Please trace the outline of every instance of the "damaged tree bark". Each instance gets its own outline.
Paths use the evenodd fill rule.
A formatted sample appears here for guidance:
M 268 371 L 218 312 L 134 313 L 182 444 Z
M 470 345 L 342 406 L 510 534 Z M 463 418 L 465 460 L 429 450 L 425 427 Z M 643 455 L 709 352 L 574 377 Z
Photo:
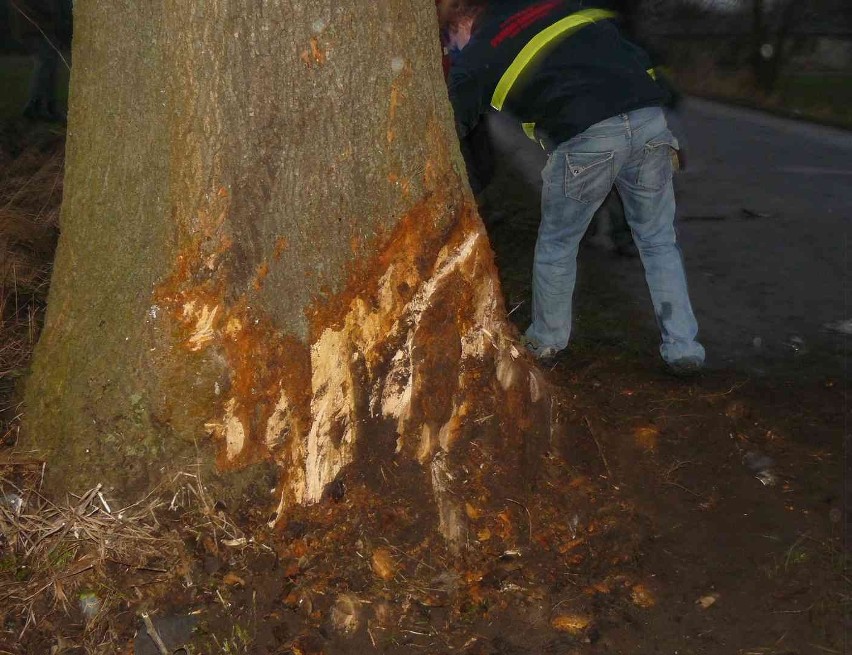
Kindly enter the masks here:
M 96 479 L 121 496 L 130 496 L 199 457 L 218 470 L 218 484 L 233 495 L 276 488 L 270 506 L 279 518 L 290 504 L 316 502 L 345 467 L 364 467 L 377 456 L 418 461 L 434 491 L 442 532 L 458 544 L 466 535 L 454 485 L 453 448 L 459 440 L 485 435 L 522 455 L 526 440 L 548 429 L 549 406 L 539 375 L 520 355 L 507 324 L 490 247 L 464 177 L 441 71 L 433 0 L 370 2 L 355 0 L 280 0 L 249 5 L 231 0 L 115 4 L 92 0 L 77 4 L 66 182 L 59 244 L 46 321 L 26 394 L 25 444 L 45 453 L 54 487 L 71 489 Z

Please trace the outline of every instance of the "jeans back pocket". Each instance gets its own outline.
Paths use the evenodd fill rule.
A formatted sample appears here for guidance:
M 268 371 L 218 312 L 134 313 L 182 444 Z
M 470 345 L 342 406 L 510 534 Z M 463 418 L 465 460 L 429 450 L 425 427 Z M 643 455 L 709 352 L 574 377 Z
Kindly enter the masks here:
M 676 141 L 672 138 L 663 138 L 650 141 L 643 147 L 642 159 L 638 170 L 636 184 L 641 188 L 652 191 L 658 191 L 670 181 L 673 173 L 672 156 L 676 148 Z
M 603 200 L 612 188 L 613 182 L 613 167 L 614 151 L 608 152 L 572 152 L 566 154 L 566 168 L 564 190 L 566 196 L 583 203 L 587 203 L 599 200 Z

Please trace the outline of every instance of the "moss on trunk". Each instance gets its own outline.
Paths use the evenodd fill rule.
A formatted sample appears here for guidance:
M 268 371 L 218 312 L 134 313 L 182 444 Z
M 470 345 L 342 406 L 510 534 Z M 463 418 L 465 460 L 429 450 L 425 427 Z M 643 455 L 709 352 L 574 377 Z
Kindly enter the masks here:
M 73 488 L 99 481 L 123 496 L 199 459 L 216 471 L 252 470 L 249 475 L 216 475 L 220 487 L 233 493 L 277 487 L 280 505 L 314 501 L 371 435 L 395 430 L 397 450 L 432 465 L 432 481 L 452 480 L 443 456 L 461 436 L 474 407 L 517 412 L 505 421 L 531 424 L 526 407 L 541 396 L 536 376 L 522 363 L 506 326 L 491 253 L 464 177 L 441 70 L 433 1 L 289 0 L 252 5 L 225 0 L 190 5 L 168 1 L 117 6 L 102 0 L 82 0 L 78 7 L 71 95 L 67 177 L 61 236 L 46 324 L 27 389 L 25 442 L 46 454 L 54 487 Z M 453 516 L 444 481 L 436 487 L 442 519 Z

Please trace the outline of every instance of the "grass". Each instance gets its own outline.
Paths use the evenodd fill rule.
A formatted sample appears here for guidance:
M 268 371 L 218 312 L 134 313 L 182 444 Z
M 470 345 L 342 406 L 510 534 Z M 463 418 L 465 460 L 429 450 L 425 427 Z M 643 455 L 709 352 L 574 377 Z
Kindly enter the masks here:
M 106 498 L 107 491 L 98 485 L 81 494 L 54 501 L 42 494 L 43 465 L 40 461 L 3 456 L 0 460 L 0 583 L 0 653 L 49 652 L 38 645 L 59 640 L 58 652 L 66 652 L 61 645 L 79 647 L 72 652 L 103 653 L 102 645 L 126 641 L 139 615 L 145 619 L 151 608 L 167 612 L 168 590 L 179 589 L 190 577 L 188 544 L 205 542 L 216 546 L 236 545 L 228 553 L 233 559 L 259 550 L 215 504 L 196 469 L 181 472 L 134 503 L 121 507 Z M 235 624 L 227 634 L 211 633 L 213 639 L 224 636 L 217 649 L 202 652 L 251 653 L 251 633 Z M 78 629 L 72 630 L 69 625 L 77 622 Z
M 17 427 L 14 394 L 16 384 L 26 371 L 40 330 L 49 285 L 52 261 L 58 235 L 58 220 L 62 191 L 62 178 L 64 159 L 63 136 L 41 126 L 28 126 L 19 120 L 17 129 L 12 125 L 0 131 L 0 250 L 3 254 L 0 264 L 0 386 L 0 443 L 14 440 Z
M 818 74 L 792 74 L 780 79 L 776 95 L 779 105 L 794 112 L 821 119 L 835 121 L 852 128 L 852 73 L 832 75 Z
M 702 62 L 689 69 L 674 69 L 674 76 L 679 86 L 689 93 L 701 96 L 731 101 L 742 104 L 800 118 L 809 119 L 852 129 L 852 73 L 790 73 L 781 77 L 774 92 L 768 96 L 758 91 L 755 87 L 748 72 L 744 70 L 732 72 L 722 70 L 708 62 Z

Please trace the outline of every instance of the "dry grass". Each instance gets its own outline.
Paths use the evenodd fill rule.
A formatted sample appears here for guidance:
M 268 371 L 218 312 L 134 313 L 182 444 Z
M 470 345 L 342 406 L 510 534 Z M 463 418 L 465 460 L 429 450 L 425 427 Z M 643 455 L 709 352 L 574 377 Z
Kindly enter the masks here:
M 42 493 L 43 462 L 17 458 L 12 454 L 21 417 L 15 399 L 15 386 L 27 369 L 41 328 L 58 234 L 65 144 L 61 134 L 15 135 L 9 148 L 8 135 L 0 130 L 0 365 L 0 654 L 39 652 L 115 652 L 116 644 L 128 641 L 139 617 L 154 608 L 166 589 L 193 586 L 184 543 L 202 542 L 215 552 L 226 551 L 232 556 L 261 547 L 243 534 L 210 497 L 197 470 L 184 472 L 128 507 L 115 507 L 99 485 L 61 502 Z
M 679 87 L 689 93 L 694 93 L 700 95 L 733 98 L 746 98 L 755 96 L 756 92 L 753 79 L 749 70 L 745 69 L 734 71 L 721 71 L 717 65 L 713 56 L 698 57 L 688 68 L 674 67 L 675 79 Z
M 852 76 L 811 73 L 788 73 L 781 76 L 773 93 L 768 96 L 757 88 L 751 72 L 746 66 L 738 70 L 723 69 L 718 66 L 712 53 L 701 57 L 691 57 L 689 66 L 674 66 L 672 71 L 678 87 L 687 93 L 723 100 L 780 113 L 784 115 L 813 120 L 852 128 L 852 112 L 849 101 L 852 96 Z
M 41 326 L 58 232 L 58 220 L 62 191 L 64 145 L 60 135 L 42 135 L 41 139 L 22 143 L 14 149 L 21 150 L 13 156 L 7 148 L 0 148 L 0 444 L 14 441 L 18 417 L 12 402 L 12 394 L 16 383 L 26 370 Z
M 82 583 L 108 589 L 107 579 L 108 564 L 117 564 L 123 567 L 142 568 L 162 558 L 167 540 L 160 534 L 154 512 L 166 501 L 152 494 L 128 507 L 112 508 L 104 496 L 99 485 L 62 503 L 53 502 L 40 493 L 41 466 L 36 462 L 18 460 L 0 468 L 0 606 L 5 626 L 12 620 L 22 625 L 18 640 L 45 614 L 61 609 L 67 613 L 74 609 L 69 598 L 80 590 Z M 94 632 L 113 605 L 114 594 L 101 592 L 97 597 L 97 602 L 83 611 L 89 632 Z M 90 597 L 83 594 L 77 600 L 81 608 Z
M 139 617 L 158 608 L 161 598 L 179 588 L 194 588 L 187 544 L 205 543 L 210 550 L 239 560 L 240 554 L 266 548 L 246 536 L 211 499 L 198 470 L 183 472 L 129 506 L 117 507 L 105 495 L 100 485 L 60 502 L 48 499 L 40 490 L 45 465 L 35 460 L 0 460 L 0 653 L 34 652 L 33 647 L 77 648 L 86 653 L 114 652 L 117 643 L 127 642 Z

